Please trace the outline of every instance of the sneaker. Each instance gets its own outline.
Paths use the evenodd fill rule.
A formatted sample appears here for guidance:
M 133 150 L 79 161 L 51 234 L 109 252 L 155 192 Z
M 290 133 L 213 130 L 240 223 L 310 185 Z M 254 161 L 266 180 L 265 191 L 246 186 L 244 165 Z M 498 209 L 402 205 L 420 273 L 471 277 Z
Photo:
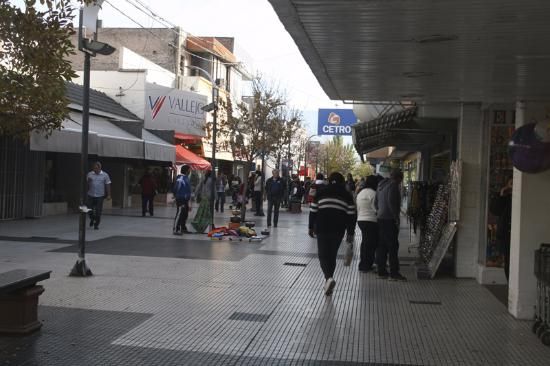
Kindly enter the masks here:
M 174 232 L 173 230 L 173 235 L 176 235 L 181 236 L 182 234 L 182 232 L 175 230 Z
M 335 281 L 333 278 L 329 278 L 326 282 L 324 286 L 324 291 L 326 296 L 331 296 L 333 292 L 335 285 Z
M 344 266 L 350 266 L 351 263 L 353 258 L 353 244 L 349 243 L 346 243 L 345 257 L 344 260 Z
M 392 281 L 400 281 L 402 282 L 407 281 L 407 278 L 402 275 L 398 273 L 398 274 L 390 276 L 389 280 Z
M 191 233 L 185 226 L 182 230 L 182 233 Z
M 98 230 L 98 225 L 96 225 L 98 224 L 94 225 L 94 230 Z
M 377 279 L 388 279 L 388 274 L 378 274 L 377 277 Z

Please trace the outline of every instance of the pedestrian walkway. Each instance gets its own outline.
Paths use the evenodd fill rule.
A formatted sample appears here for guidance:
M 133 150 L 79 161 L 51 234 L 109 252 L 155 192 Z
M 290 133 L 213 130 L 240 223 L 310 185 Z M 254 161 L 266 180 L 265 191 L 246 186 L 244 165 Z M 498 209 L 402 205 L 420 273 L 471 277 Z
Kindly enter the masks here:
M 67 276 L 76 259 L 77 215 L 70 215 L 0 223 L 0 272 L 18 268 L 53 270 L 52 278 L 42 283 L 46 290 L 40 299 L 39 316 L 44 325 L 38 333 L 22 338 L 0 337 L 0 365 L 409 365 L 549 365 L 550 351 L 530 331 L 530 322 L 515 320 L 492 294 L 473 280 L 437 279 L 432 281 L 415 279 L 413 263 L 403 244 L 403 274 L 409 278 L 409 282 L 390 282 L 357 271 L 358 244 L 352 266 L 344 267 L 340 258 L 335 276 L 337 284 L 332 297 L 325 297 L 322 290 L 324 282 L 317 258 L 315 240 L 307 237 L 307 213 L 293 214 L 282 212 L 278 227 L 262 243 L 211 241 L 204 235 L 188 234 L 176 238 L 171 232 L 174 209 L 158 207 L 154 217 L 141 217 L 140 210 L 114 210 L 106 212 L 99 230 L 87 230 L 87 260 L 95 276 L 81 279 Z M 216 222 L 226 222 L 230 214 L 226 210 L 225 217 L 217 213 Z M 265 228 L 265 217 L 249 217 Z M 403 227 L 402 240 L 409 239 L 408 227 Z

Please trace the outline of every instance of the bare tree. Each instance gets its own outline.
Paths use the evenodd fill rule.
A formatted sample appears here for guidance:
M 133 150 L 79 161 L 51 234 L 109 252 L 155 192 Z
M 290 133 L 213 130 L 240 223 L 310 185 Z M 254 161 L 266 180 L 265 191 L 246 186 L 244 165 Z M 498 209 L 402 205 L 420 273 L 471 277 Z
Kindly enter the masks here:
M 252 97 L 250 103 L 240 103 L 234 110 L 230 100 L 225 107 L 227 110 L 226 117 L 220 121 L 219 132 L 227 137 L 226 141 L 235 159 L 246 162 L 244 171 L 245 179 L 244 193 L 247 191 L 248 176 L 250 172 L 250 166 L 261 154 L 270 155 L 277 148 L 277 144 L 283 131 L 280 127 L 281 121 L 277 111 L 287 103 L 277 88 L 267 83 L 261 76 L 256 76 L 252 83 Z M 246 211 L 245 204 L 240 215 L 244 221 Z

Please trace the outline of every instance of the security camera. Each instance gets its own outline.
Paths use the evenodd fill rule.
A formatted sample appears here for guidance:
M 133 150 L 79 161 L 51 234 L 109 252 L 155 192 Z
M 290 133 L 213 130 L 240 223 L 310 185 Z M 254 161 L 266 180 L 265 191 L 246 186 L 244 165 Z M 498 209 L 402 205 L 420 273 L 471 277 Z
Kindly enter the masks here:
M 202 111 L 206 112 L 210 112 L 216 109 L 216 105 L 213 101 L 212 103 L 206 105 L 201 108 Z

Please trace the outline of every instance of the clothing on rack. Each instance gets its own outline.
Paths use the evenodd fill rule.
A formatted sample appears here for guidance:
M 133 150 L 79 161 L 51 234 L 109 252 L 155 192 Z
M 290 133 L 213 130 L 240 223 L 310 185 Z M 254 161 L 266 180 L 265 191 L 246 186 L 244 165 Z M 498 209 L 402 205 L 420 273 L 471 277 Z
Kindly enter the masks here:
M 414 233 L 416 234 L 418 229 L 423 230 L 426 224 L 426 221 L 431 211 L 440 183 L 432 183 L 419 181 L 409 182 L 409 190 L 407 208 L 407 216 L 412 225 Z

